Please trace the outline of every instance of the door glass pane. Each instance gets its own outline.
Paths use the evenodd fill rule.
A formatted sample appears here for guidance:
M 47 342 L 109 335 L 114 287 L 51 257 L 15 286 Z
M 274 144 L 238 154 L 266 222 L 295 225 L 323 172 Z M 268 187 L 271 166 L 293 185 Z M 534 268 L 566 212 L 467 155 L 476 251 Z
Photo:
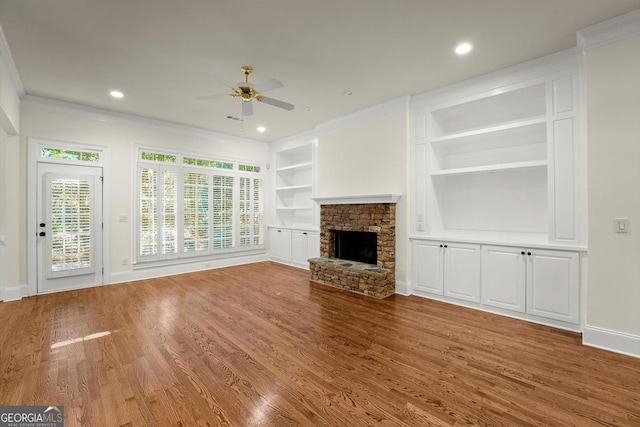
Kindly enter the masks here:
M 88 180 L 74 179 L 53 179 L 50 186 L 51 202 L 51 271 L 72 270 L 91 267 L 92 258 L 91 213 L 91 185 Z

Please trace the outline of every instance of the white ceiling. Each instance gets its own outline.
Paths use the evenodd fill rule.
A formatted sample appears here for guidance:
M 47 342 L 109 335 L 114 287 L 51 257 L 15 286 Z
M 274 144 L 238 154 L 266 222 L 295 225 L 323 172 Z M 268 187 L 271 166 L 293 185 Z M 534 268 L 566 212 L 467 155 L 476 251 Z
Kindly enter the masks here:
M 406 95 L 414 95 L 576 45 L 576 30 L 640 8 L 639 0 L 211 0 L 0 0 L 0 20 L 26 93 L 171 122 L 268 142 L 294 135 L 341 116 Z M 205 74 L 210 72 L 234 83 L 242 80 L 241 65 L 254 66 L 251 81 L 257 84 L 276 77 L 285 85 L 267 95 L 296 105 L 290 112 L 254 102 L 254 116 L 248 118 L 242 131 L 238 121 L 227 120 L 226 116 L 240 116 L 240 101 L 229 97 L 206 101 L 195 100 L 199 95 L 228 93 L 227 88 Z M 471 41 L 475 49 L 465 57 L 457 57 L 452 51 L 460 41 Z M 117 101 L 108 95 L 113 88 L 125 92 L 125 98 Z M 258 124 L 266 126 L 268 131 L 260 135 L 255 129 Z

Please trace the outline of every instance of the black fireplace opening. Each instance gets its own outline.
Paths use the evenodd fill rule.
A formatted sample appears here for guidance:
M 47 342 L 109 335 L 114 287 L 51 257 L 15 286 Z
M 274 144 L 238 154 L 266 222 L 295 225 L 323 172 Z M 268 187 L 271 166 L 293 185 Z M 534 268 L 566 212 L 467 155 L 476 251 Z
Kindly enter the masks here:
M 377 233 L 373 232 L 365 232 L 347 231 L 333 230 L 334 240 L 334 257 L 339 259 L 348 260 L 370 264 L 377 265 Z

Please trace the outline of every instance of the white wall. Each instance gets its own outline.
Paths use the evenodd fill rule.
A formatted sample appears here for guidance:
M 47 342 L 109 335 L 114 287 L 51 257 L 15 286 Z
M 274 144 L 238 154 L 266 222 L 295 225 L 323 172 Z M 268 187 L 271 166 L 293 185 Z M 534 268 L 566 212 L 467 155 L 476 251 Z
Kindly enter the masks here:
M 12 82 L 5 64 L 4 50 L 0 45 L 0 235 L 4 236 L 4 264 L 0 265 L 2 280 L 0 280 L 0 299 L 12 299 L 16 297 L 13 292 L 9 295 L 7 291 L 8 287 L 19 289 L 20 277 L 19 278 L 20 265 L 24 265 L 26 261 L 21 257 L 22 253 L 20 245 L 22 236 L 19 224 L 23 219 L 24 212 L 20 212 L 19 208 L 21 199 L 20 192 L 25 190 L 18 185 L 19 165 L 16 161 L 20 148 L 17 135 L 19 126 L 19 101 L 17 90 Z
M 640 356 L 640 38 L 635 37 L 586 52 L 587 104 L 589 231 L 587 322 L 588 326 L 635 336 L 638 340 L 638 353 Z M 627 234 L 618 234 L 613 231 L 613 218 L 628 218 L 631 222 L 631 232 Z
M 401 282 L 408 282 L 408 230 L 407 214 L 408 210 L 407 185 L 407 110 L 401 110 L 325 133 L 320 134 L 318 149 L 318 197 L 353 196 L 380 194 L 400 194 L 401 196 L 396 208 L 396 279 Z
M 109 254 L 109 270 L 112 275 L 132 271 L 132 264 L 123 265 L 123 258 L 132 259 L 134 246 L 133 221 L 135 175 L 134 170 L 135 153 L 134 148 L 136 144 L 206 154 L 214 154 L 220 158 L 243 159 L 265 164 L 268 160 L 268 147 L 266 143 L 213 136 L 209 139 L 204 131 L 201 136 L 172 130 L 169 124 L 164 130 L 156 126 L 148 126 L 116 120 L 107 121 L 95 120 L 82 115 L 76 116 L 28 107 L 21 109 L 21 121 L 20 144 L 26 146 L 30 137 L 105 146 L 109 150 L 111 167 L 105 171 L 105 179 L 109 181 L 111 191 L 109 199 L 104 201 L 105 211 L 105 219 L 108 223 L 109 235 L 104 237 L 108 238 Z M 21 184 L 27 180 L 27 161 L 26 150 L 22 150 L 19 155 L 12 156 L 12 162 L 19 166 L 21 172 L 19 178 Z M 21 266 L 20 280 L 26 283 L 26 266 Z M 128 216 L 129 222 L 119 222 L 120 215 Z M 26 248 L 20 252 L 22 260 L 27 258 Z M 19 206 L 27 207 L 22 196 Z M 21 243 L 26 247 L 25 237 Z M 21 212 L 21 216 L 26 216 L 26 212 Z M 24 231 L 20 236 L 26 236 Z

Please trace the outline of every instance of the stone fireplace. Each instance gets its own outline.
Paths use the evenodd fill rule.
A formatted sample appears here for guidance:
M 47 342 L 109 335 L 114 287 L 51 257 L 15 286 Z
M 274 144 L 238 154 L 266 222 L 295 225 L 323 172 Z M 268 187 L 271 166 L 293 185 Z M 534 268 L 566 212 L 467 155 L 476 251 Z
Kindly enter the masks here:
M 320 258 L 313 258 L 309 260 L 312 281 L 380 298 L 395 294 L 395 211 L 398 195 L 377 195 L 373 196 L 326 198 L 315 199 L 320 205 Z

